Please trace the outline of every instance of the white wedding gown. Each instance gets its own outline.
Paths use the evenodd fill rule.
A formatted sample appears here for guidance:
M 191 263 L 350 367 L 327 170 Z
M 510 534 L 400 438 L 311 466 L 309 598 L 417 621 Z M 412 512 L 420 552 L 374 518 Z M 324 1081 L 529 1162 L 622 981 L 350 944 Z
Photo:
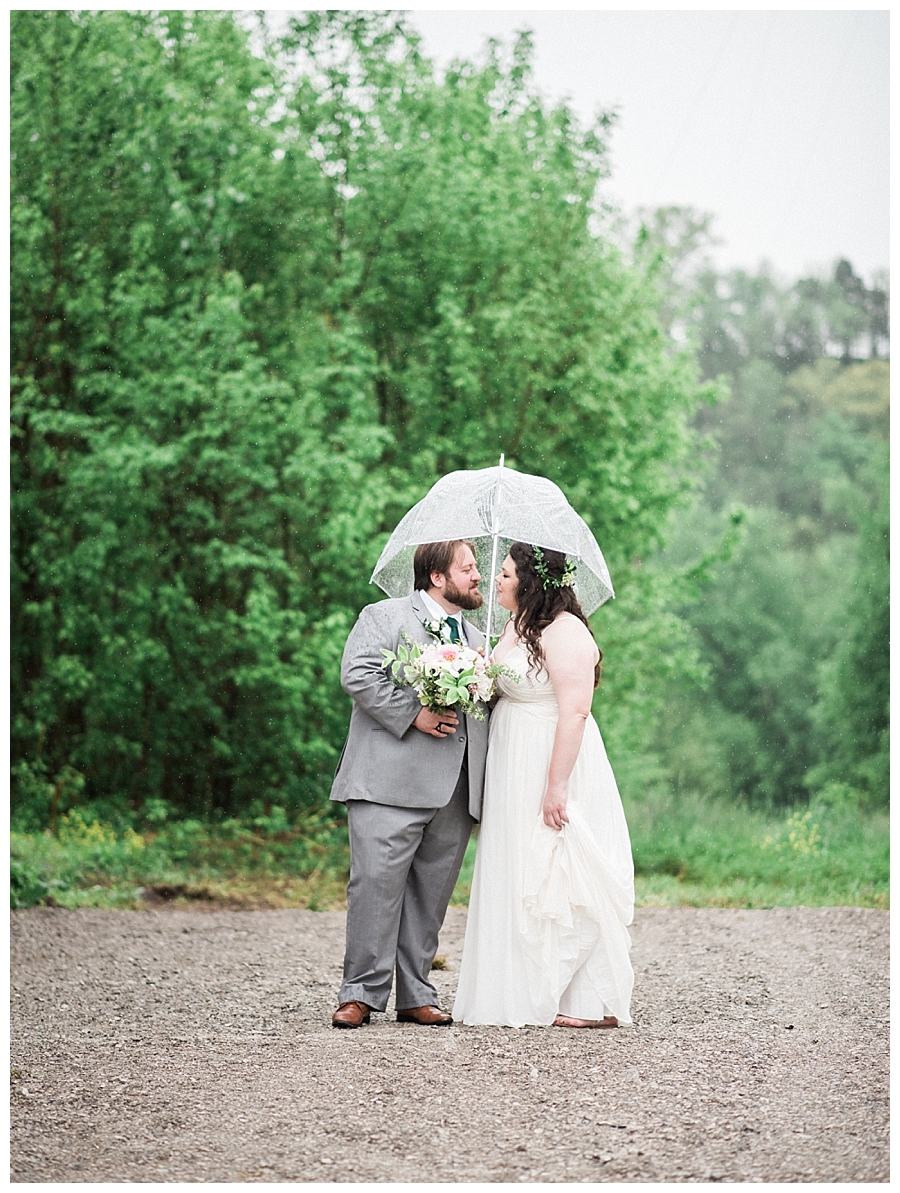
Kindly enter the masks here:
M 633 982 L 628 925 L 632 920 L 634 897 L 633 866 L 629 836 L 618 788 L 595 720 L 588 716 L 582 746 L 568 784 L 567 823 L 560 832 L 544 825 L 541 811 L 558 715 L 557 699 L 547 672 L 530 670 L 524 645 L 516 644 L 502 660 L 521 677 L 518 683 L 502 676 L 497 682 L 502 695 L 491 716 L 484 800 L 454 1019 L 463 1023 L 518 1026 L 551 1024 L 558 1013 L 594 1021 L 609 1015 L 628 1025 Z

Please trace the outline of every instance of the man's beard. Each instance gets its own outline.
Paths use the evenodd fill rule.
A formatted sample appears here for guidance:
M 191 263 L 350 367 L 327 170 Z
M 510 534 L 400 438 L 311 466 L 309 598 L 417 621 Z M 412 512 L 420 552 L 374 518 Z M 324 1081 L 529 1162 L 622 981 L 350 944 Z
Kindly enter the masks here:
M 446 600 L 465 610 L 477 610 L 483 605 L 483 595 L 476 589 L 471 589 L 465 592 L 457 588 L 448 578 L 443 594 Z

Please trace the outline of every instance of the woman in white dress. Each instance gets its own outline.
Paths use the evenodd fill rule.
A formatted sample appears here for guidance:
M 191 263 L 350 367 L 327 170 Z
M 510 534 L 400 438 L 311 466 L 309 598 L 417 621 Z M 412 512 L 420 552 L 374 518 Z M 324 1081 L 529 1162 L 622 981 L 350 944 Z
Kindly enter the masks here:
M 512 613 L 493 656 L 518 674 L 519 679 L 499 678 L 500 698 L 491 716 L 484 801 L 454 1019 L 469 1024 L 611 1027 L 629 1023 L 633 973 L 629 956 L 634 893 L 630 840 L 619 793 L 590 704 L 599 679 L 601 655 L 571 585 L 574 568 L 562 553 L 515 543 L 497 578 L 498 602 Z

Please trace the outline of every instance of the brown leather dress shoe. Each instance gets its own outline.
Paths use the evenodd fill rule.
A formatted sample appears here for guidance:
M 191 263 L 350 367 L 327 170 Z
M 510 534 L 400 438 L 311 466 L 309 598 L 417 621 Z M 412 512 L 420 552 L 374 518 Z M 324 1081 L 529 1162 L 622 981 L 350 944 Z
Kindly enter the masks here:
M 397 1022 L 414 1022 L 421 1025 L 434 1026 L 447 1026 L 453 1023 L 452 1015 L 435 1006 L 425 1006 L 421 1007 L 411 1008 L 397 1011 Z
M 336 1028 L 357 1028 L 370 1023 L 370 1007 L 362 1002 L 354 1001 L 349 1001 L 341 1004 L 332 1017 L 332 1026 Z

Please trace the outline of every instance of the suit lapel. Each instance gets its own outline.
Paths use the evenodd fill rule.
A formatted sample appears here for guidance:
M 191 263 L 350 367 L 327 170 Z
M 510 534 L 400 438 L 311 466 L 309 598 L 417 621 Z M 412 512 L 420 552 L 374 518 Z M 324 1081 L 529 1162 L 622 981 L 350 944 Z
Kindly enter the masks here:
M 417 589 L 409 598 L 412 609 L 419 624 L 420 634 L 419 640 L 423 642 L 427 642 L 431 641 L 431 637 L 424 628 L 424 621 L 432 619 Z
M 463 616 L 462 615 L 461 620 L 463 631 L 467 644 L 477 650 L 486 640 L 484 635 Z M 483 640 L 481 642 L 477 641 L 479 637 Z M 475 635 L 479 636 L 476 639 Z
M 424 603 L 418 590 L 415 590 L 409 599 L 413 609 L 419 621 L 423 623 L 429 617 Z

